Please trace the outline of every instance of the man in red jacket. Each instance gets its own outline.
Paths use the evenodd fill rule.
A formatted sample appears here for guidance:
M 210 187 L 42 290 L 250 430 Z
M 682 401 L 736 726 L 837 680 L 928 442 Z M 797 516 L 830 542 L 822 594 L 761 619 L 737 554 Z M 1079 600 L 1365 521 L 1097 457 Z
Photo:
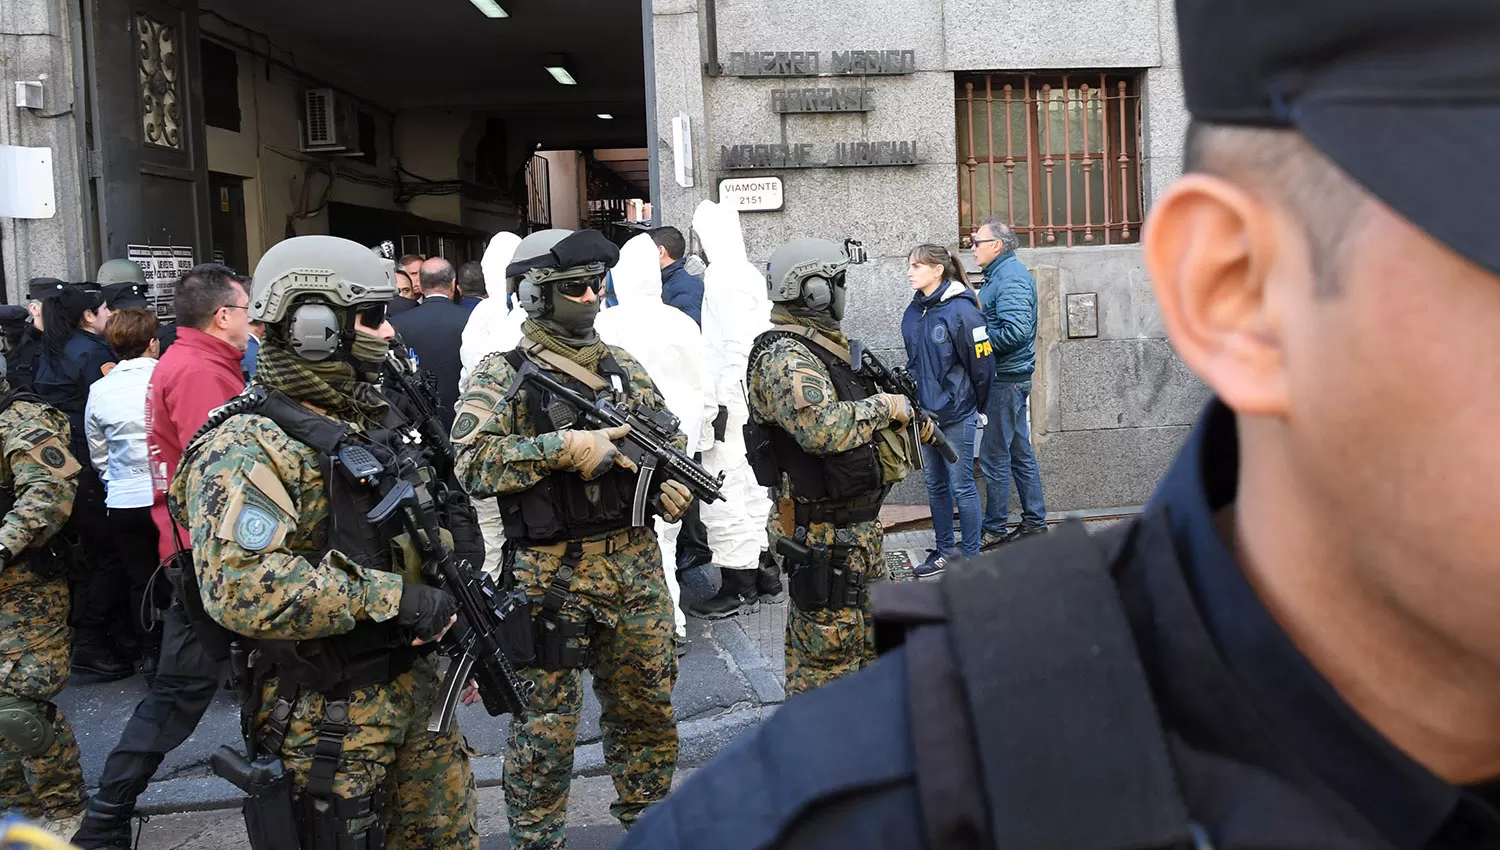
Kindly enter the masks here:
M 174 305 L 179 331 L 174 345 L 161 357 L 150 382 L 145 415 L 151 465 L 157 493 L 152 512 L 160 533 L 160 551 L 164 559 L 175 553 L 174 528 L 165 508 L 164 493 L 185 448 L 212 411 L 245 389 L 240 364 L 249 336 L 249 279 L 219 264 L 194 267 L 178 285 Z M 163 625 L 162 648 L 155 677 L 104 766 L 97 793 L 89 802 L 83 825 L 71 841 L 80 848 L 128 848 L 135 802 L 166 755 L 194 731 L 218 689 L 223 657 L 205 647 L 191 628 L 181 599 L 175 597 Z M 181 541 L 188 544 L 188 534 L 178 528 Z

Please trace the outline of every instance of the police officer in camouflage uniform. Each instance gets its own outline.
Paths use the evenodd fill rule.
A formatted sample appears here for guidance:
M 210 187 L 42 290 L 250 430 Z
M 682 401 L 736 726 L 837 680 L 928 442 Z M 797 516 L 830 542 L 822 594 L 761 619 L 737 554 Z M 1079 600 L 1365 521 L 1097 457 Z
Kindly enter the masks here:
M 522 674 L 535 685 L 530 713 L 511 722 L 504 766 L 504 786 L 512 847 L 522 850 L 562 848 L 574 748 L 582 703 L 582 669 L 590 669 L 601 704 L 604 752 L 619 797 L 610 810 L 627 827 L 669 791 L 679 748 L 671 697 L 678 666 L 672 647 L 673 611 L 653 526 L 632 527 L 631 508 L 638 470 L 613 444 L 626 430 L 577 430 L 542 391 L 516 382 L 517 372 L 528 361 L 590 398 L 608 393 L 628 404 L 666 411 L 664 400 L 641 365 L 624 350 L 601 342 L 593 330 L 606 271 L 618 258 L 618 250 L 594 230 L 570 233 L 553 229 L 523 240 L 508 271 L 515 298 L 528 314 L 519 348 L 490 356 L 477 365 L 460 403 L 452 434 L 460 479 L 474 498 L 497 497 L 508 543 L 503 578 L 525 589 L 531 601 L 537 637 L 537 661 Z M 670 480 L 662 486 L 655 507 L 668 521 L 677 521 L 692 501 L 687 489 Z M 687 439 L 678 433 L 675 443 L 684 449 Z
M 787 625 L 786 672 L 788 694 L 810 690 L 857 669 L 874 658 L 873 634 L 865 626 L 870 613 L 868 583 L 883 576 L 880 507 L 891 486 L 906 476 L 914 451 L 903 429 L 914 414 L 905 396 L 884 394 L 850 367 L 849 342 L 840 329 L 845 303 L 845 275 L 850 261 L 840 246 L 826 239 L 797 239 L 775 251 L 768 268 L 773 329 L 759 336 L 750 357 L 747 380 L 751 421 L 746 428 L 746 443 L 758 482 L 792 498 L 791 523 L 778 529 L 808 551 L 803 564 L 789 563 L 791 610 Z
M 389 270 L 362 245 L 330 236 L 304 236 L 282 242 L 266 253 L 256 270 L 249 316 L 267 325 L 255 386 L 214 416 L 188 449 L 171 487 L 169 508 L 191 535 L 197 594 L 211 620 L 250 640 L 259 701 L 249 707 L 252 749 L 279 755 L 295 783 L 303 849 L 478 848 L 474 786 L 465 741 L 459 732 L 433 733 L 426 728 L 441 681 L 427 651 L 452 623 L 456 605 L 449 594 L 423 584 L 398 531 L 366 519 L 380 498 L 341 458 L 345 447 L 365 448 L 390 469 L 405 456 L 393 437 L 404 425 L 375 387 L 391 334 L 384 312 L 394 290 Z
M 0 810 L 16 810 L 65 836 L 71 835 L 81 819 L 85 797 L 78 746 L 69 723 L 51 700 L 63 689 L 69 674 L 71 635 L 68 624 L 69 594 L 64 565 L 48 541 L 64 526 L 72 509 L 80 466 L 67 450 L 70 433 L 68 418 L 29 393 L 11 391 L 6 381 L 0 381 L 0 510 L 5 511 L 0 524 Z

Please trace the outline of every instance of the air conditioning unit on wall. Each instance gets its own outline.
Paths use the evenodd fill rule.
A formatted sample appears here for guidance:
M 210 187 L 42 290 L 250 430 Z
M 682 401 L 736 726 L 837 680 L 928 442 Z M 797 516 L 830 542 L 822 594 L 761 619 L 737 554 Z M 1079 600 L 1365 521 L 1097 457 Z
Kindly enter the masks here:
M 343 156 L 361 155 L 356 108 L 351 100 L 330 88 L 307 89 L 304 96 L 304 109 L 302 118 L 303 136 L 302 152 L 335 154 Z

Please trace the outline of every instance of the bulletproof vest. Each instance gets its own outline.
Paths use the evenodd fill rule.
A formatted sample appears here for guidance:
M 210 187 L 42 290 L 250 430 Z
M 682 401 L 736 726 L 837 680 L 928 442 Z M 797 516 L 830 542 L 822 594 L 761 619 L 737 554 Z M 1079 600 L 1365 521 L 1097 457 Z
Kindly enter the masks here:
M 555 472 L 525 491 L 498 497 L 506 537 L 513 541 L 538 544 L 577 539 L 618 530 L 630 526 L 637 473 L 615 467 L 600 478 L 585 482 L 577 472 Z M 543 392 L 526 385 L 521 392 L 528 405 L 532 429 L 538 436 L 570 427 L 573 413 Z M 606 382 L 620 387 L 627 395 L 632 391 L 629 377 L 610 354 L 606 354 L 599 364 L 598 373 Z M 595 398 L 596 392 L 569 375 L 553 375 L 559 382 L 587 398 Z M 526 356 L 520 348 L 503 355 L 511 367 L 519 372 Z
M 793 498 L 800 502 L 846 502 L 881 493 L 884 485 L 877 446 L 872 442 L 838 454 L 815 456 L 803 450 L 794 437 L 774 423 L 752 423 L 746 430 L 748 458 L 760 484 L 769 487 L 779 486 L 779 473 L 785 473 L 789 479 Z M 861 376 L 845 360 L 796 332 L 773 330 L 759 336 L 750 357 L 751 371 L 770 344 L 782 338 L 797 340 L 822 363 L 831 377 L 837 401 L 859 401 L 879 392 L 872 380 Z
M 394 563 L 392 542 L 397 529 L 372 525 L 367 516 L 382 498 L 376 489 L 353 482 L 336 463 L 338 450 L 351 441 L 368 449 L 388 468 L 394 468 L 398 453 L 408 450 L 395 439 L 395 427 L 360 434 L 347 424 L 320 415 L 275 390 L 267 390 L 258 407 L 236 412 L 253 412 L 272 420 L 289 436 L 317 451 L 320 471 L 329 502 L 327 538 L 321 550 L 304 555 L 311 562 L 318 562 L 331 551 L 339 551 L 361 567 L 388 572 L 400 571 Z M 389 682 L 407 670 L 418 654 L 407 643 L 394 619 L 379 623 L 361 620 L 351 633 L 303 641 L 255 640 L 263 659 L 276 667 L 276 675 L 323 693 L 340 686 L 355 688 L 369 684 Z M 400 420 L 389 420 L 383 425 L 398 426 Z

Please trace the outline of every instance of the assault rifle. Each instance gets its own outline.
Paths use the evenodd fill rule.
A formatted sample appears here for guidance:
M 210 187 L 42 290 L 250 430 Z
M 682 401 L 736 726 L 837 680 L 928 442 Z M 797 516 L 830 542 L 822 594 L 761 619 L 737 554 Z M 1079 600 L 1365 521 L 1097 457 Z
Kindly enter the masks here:
M 591 401 L 552 378 L 530 361 L 523 363 L 506 399 L 513 399 L 527 383 L 533 384 L 551 397 L 550 416 L 559 430 L 581 426 L 590 429 L 606 429 L 628 424 L 632 429 L 618 444 L 619 451 L 638 466 L 639 474 L 632 507 L 632 526 L 647 525 L 646 510 L 658 473 L 685 486 L 699 502 L 708 503 L 722 500 L 723 473 L 715 477 L 689 455 L 672 445 L 671 440 L 679 431 L 679 420 L 669 412 L 652 410 L 639 403 L 628 409 L 621 409 L 607 398 Z
M 931 416 L 921 406 L 916 385 L 910 374 L 903 368 L 889 369 L 859 341 L 850 341 L 850 352 L 852 365 L 857 374 L 871 378 L 883 392 L 907 397 L 914 415 L 912 422 L 916 436 L 920 437 L 920 432 L 930 422 L 932 426 L 933 437 L 930 443 L 948 463 L 958 463 L 958 456 Z
M 485 707 L 491 716 L 524 712 L 532 685 L 517 674 L 516 665 L 531 662 L 532 622 L 523 590 L 502 591 L 478 568 L 457 556 L 444 541 L 431 486 L 423 480 L 414 458 L 403 457 L 387 494 L 368 516 L 377 525 L 399 515 L 423 558 L 423 576 L 429 584 L 442 588 L 456 599 L 458 622 L 444 637 L 440 645 L 451 660 L 439 700 L 429 720 L 429 731 L 449 731 L 460 695 L 471 678 L 476 679 Z M 374 482 L 388 470 L 366 448 L 350 444 L 339 450 L 339 462 L 359 479 Z
M 434 460 L 440 467 L 440 474 L 446 475 L 452 472 L 455 460 L 449 434 L 444 431 L 438 411 L 440 402 L 432 384 L 431 373 L 420 373 L 412 360 L 399 356 L 392 352 L 386 356 L 384 375 L 389 387 L 409 402 L 415 420 L 413 426 L 421 439 L 421 444 L 434 452 Z

